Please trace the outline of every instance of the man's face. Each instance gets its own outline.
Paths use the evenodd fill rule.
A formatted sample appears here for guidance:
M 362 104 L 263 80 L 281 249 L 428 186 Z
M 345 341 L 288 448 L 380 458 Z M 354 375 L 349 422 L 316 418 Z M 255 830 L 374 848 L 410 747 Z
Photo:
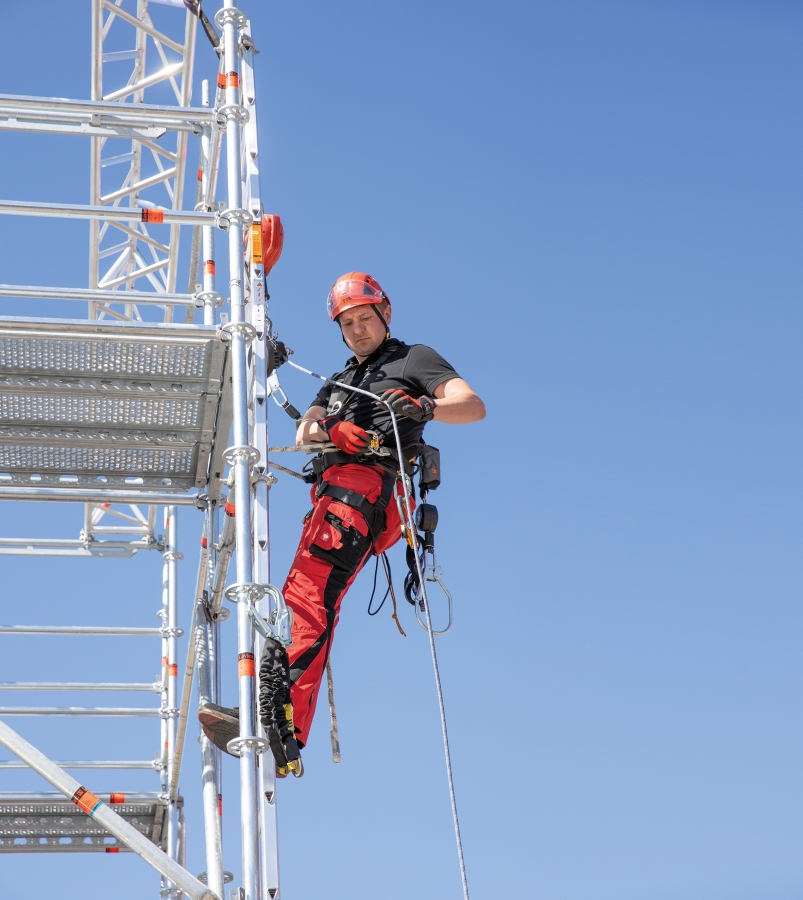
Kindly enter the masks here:
M 377 314 L 376 308 L 366 305 L 348 310 L 340 315 L 339 321 L 345 341 L 357 357 L 366 358 L 372 354 L 384 341 L 387 329 Z M 389 310 L 385 314 L 389 322 Z

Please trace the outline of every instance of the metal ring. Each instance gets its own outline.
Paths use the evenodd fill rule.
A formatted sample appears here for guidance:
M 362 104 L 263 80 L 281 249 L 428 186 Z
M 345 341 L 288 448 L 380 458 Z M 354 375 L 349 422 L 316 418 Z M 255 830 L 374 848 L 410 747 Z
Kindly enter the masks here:
M 228 222 L 237 222 L 247 229 L 253 224 L 254 216 L 250 211 L 242 208 L 230 208 L 219 211 L 218 215 L 218 219 Z
M 249 121 L 250 115 L 248 109 L 240 104 L 224 104 L 215 108 L 215 122 L 219 130 L 224 130 L 229 119 L 236 119 L 239 126 L 242 127 Z
M 230 613 L 229 609 L 225 607 L 221 607 L 219 611 L 215 614 L 215 618 L 220 622 L 226 621 L 230 617 Z
M 181 637 L 184 633 L 182 629 L 177 627 L 164 627 L 160 630 L 162 637 L 166 638 L 175 637 Z
M 240 459 L 245 458 L 252 466 L 257 464 L 260 459 L 260 454 L 256 447 L 248 445 L 244 446 L 235 446 L 225 449 L 223 456 L 224 460 L 227 464 L 232 465 Z
M 215 15 L 215 22 L 221 29 L 232 21 L 240 28 L 244 27 L 247 21 L 245 14 L 236 7 L 227 7 L 219 10 Z
M 256 329 L 250 323 L 242 322 L 230 322 L 220 328 L 220 333 L 221 339 L 230 341 L 234 334 L 239 334 L 243 336 L 248 346 L 256 339 L 257 335 Z
M 242 737 L 231 739 L 227 744 L 227 752 L 239 758 L 241 747 L 246 746 L 252 746 L 258 755 L 271 749 L 269 743 L 265 738 L 254 736 Z
M 231 602 L 242 602 L 239 595 L 243 594 L 247 594 L 247 600 L 255 602 L 263 598 L 266 592 L 263 585 L 252 583 L 235 583 L 226 589 L 224 596 Z
M 223 875 L 224 885 L 232 882 L 234 877 L 232 873 L 224 870 Z M 208 878 L 207 873 L 205 870 L 196 877 L 202 884 L 207 885 L 208 883 Z
M 207 301 L 214 303 L 214 308 L 219 309 L 224 305 L 225 301 L 222 295 L 215 291 L 202 291 L 194 295 L 194 305 L 198 308 L 203 308 Z
M 180 710 L 177 708 L 165 708 L 159 710 L 159 716 L 164 719 L 177 718 L 179 717 Z
M 178 551 L 168 550 L 163 553 L 163 559 L 169 562 L 173 561 L 178 562 L 182 561 L 184 559 L 184 555 Z

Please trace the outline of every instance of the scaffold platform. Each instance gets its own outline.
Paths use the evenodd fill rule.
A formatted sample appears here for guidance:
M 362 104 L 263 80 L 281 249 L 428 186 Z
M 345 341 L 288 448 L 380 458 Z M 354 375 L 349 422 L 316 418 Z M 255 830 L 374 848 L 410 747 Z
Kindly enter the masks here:
M 227 348 L 214 328 L 169 324 L 114 323 L 0 317 L 0 486 L 102 486 L 183 491 L 202 488 L 208 482 L 220 411 Z M 217 467 L 219 478 L 224 448 L 219 448 Z M 221 422 L 219 432 L 227 435 L 230 422 Z

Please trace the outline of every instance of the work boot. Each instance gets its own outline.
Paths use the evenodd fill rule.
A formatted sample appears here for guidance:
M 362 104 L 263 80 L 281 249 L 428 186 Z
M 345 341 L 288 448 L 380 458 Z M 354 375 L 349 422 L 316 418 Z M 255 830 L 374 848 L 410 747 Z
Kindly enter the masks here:
M 240 736 L 239 708 L 226 708 L 210 702 L 205 702 L 200 707 L 198 717 L 205 735 L 215 746 L 225 752 L 229 752 L 227 748 L 228 742 Z
M 289 666 L 286 649 L 275 639 L 266 639 L 260 664 L 260 678 L 259 699 L 260 717 L 274 757 L 279 777 L 285 777 L 290 772 L 296 777 L 303 775 L 303 767 L 300 757 L 300 749 L 295 737 L 296 732 L 293 720 L 293 707 L 290 701 Z
M 229 753 L 227 746 L 229 741 L 240 736 L 239 727 L 239 708 L 226 708 L 210 702 L 206 702 L 201 706 L 198 716 L 205 735 L 213 744 L 224 752 Z M 278 733 L 275 728 L 269 728 L 268 736 L 276 763 L 276 777 L 284 778 L 291 772 L 296 777 L 303 775 L 303 767 L 297 746 L 293 740 L 296 749 L 295 759 L 288 759 L 279 738 L 281 757 L 277 756 L 271 737 L 271 731 L 278 737 Z M 292 728 L 292 706 L 288 703 L 290 720 Z M 280 757 L 282 761 L 281 766 L 279 762 Z

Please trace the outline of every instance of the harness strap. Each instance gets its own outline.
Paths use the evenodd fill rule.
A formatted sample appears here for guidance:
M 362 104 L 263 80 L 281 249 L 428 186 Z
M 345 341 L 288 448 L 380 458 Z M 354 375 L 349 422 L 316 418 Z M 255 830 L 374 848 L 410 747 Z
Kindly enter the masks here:
M 373 382 L 375 374 L 389 358 L 405 345 L 393 338 L 389 338 L 385 342 L 383 351 L 378 358 L 367 366 L 363 372 L 358 385 L 354 384 L 360 365 L 355 366 L 352 370 L 347 370 L 336 379 L 350 385 L 366 389 Z M 358 395 L 354 392 L 343 388 L 335 387 L 330 395 L 327 407 L 327 415 L 342 415 L 344 410 L 351 404 Z
M 372 543 L 375 545 L 385 528 L 385 510 L 390 500 L 397 473 L 387 470 L 382 473 L 382 489 L 379 497 L 375 503 L 371 504 L 363 494 L 326 481 L 322 481 L 316 491 L 316 497 L 330 496 L 336 500 L 355 509 L 360 512 L 365 520 L 370 532 Z

